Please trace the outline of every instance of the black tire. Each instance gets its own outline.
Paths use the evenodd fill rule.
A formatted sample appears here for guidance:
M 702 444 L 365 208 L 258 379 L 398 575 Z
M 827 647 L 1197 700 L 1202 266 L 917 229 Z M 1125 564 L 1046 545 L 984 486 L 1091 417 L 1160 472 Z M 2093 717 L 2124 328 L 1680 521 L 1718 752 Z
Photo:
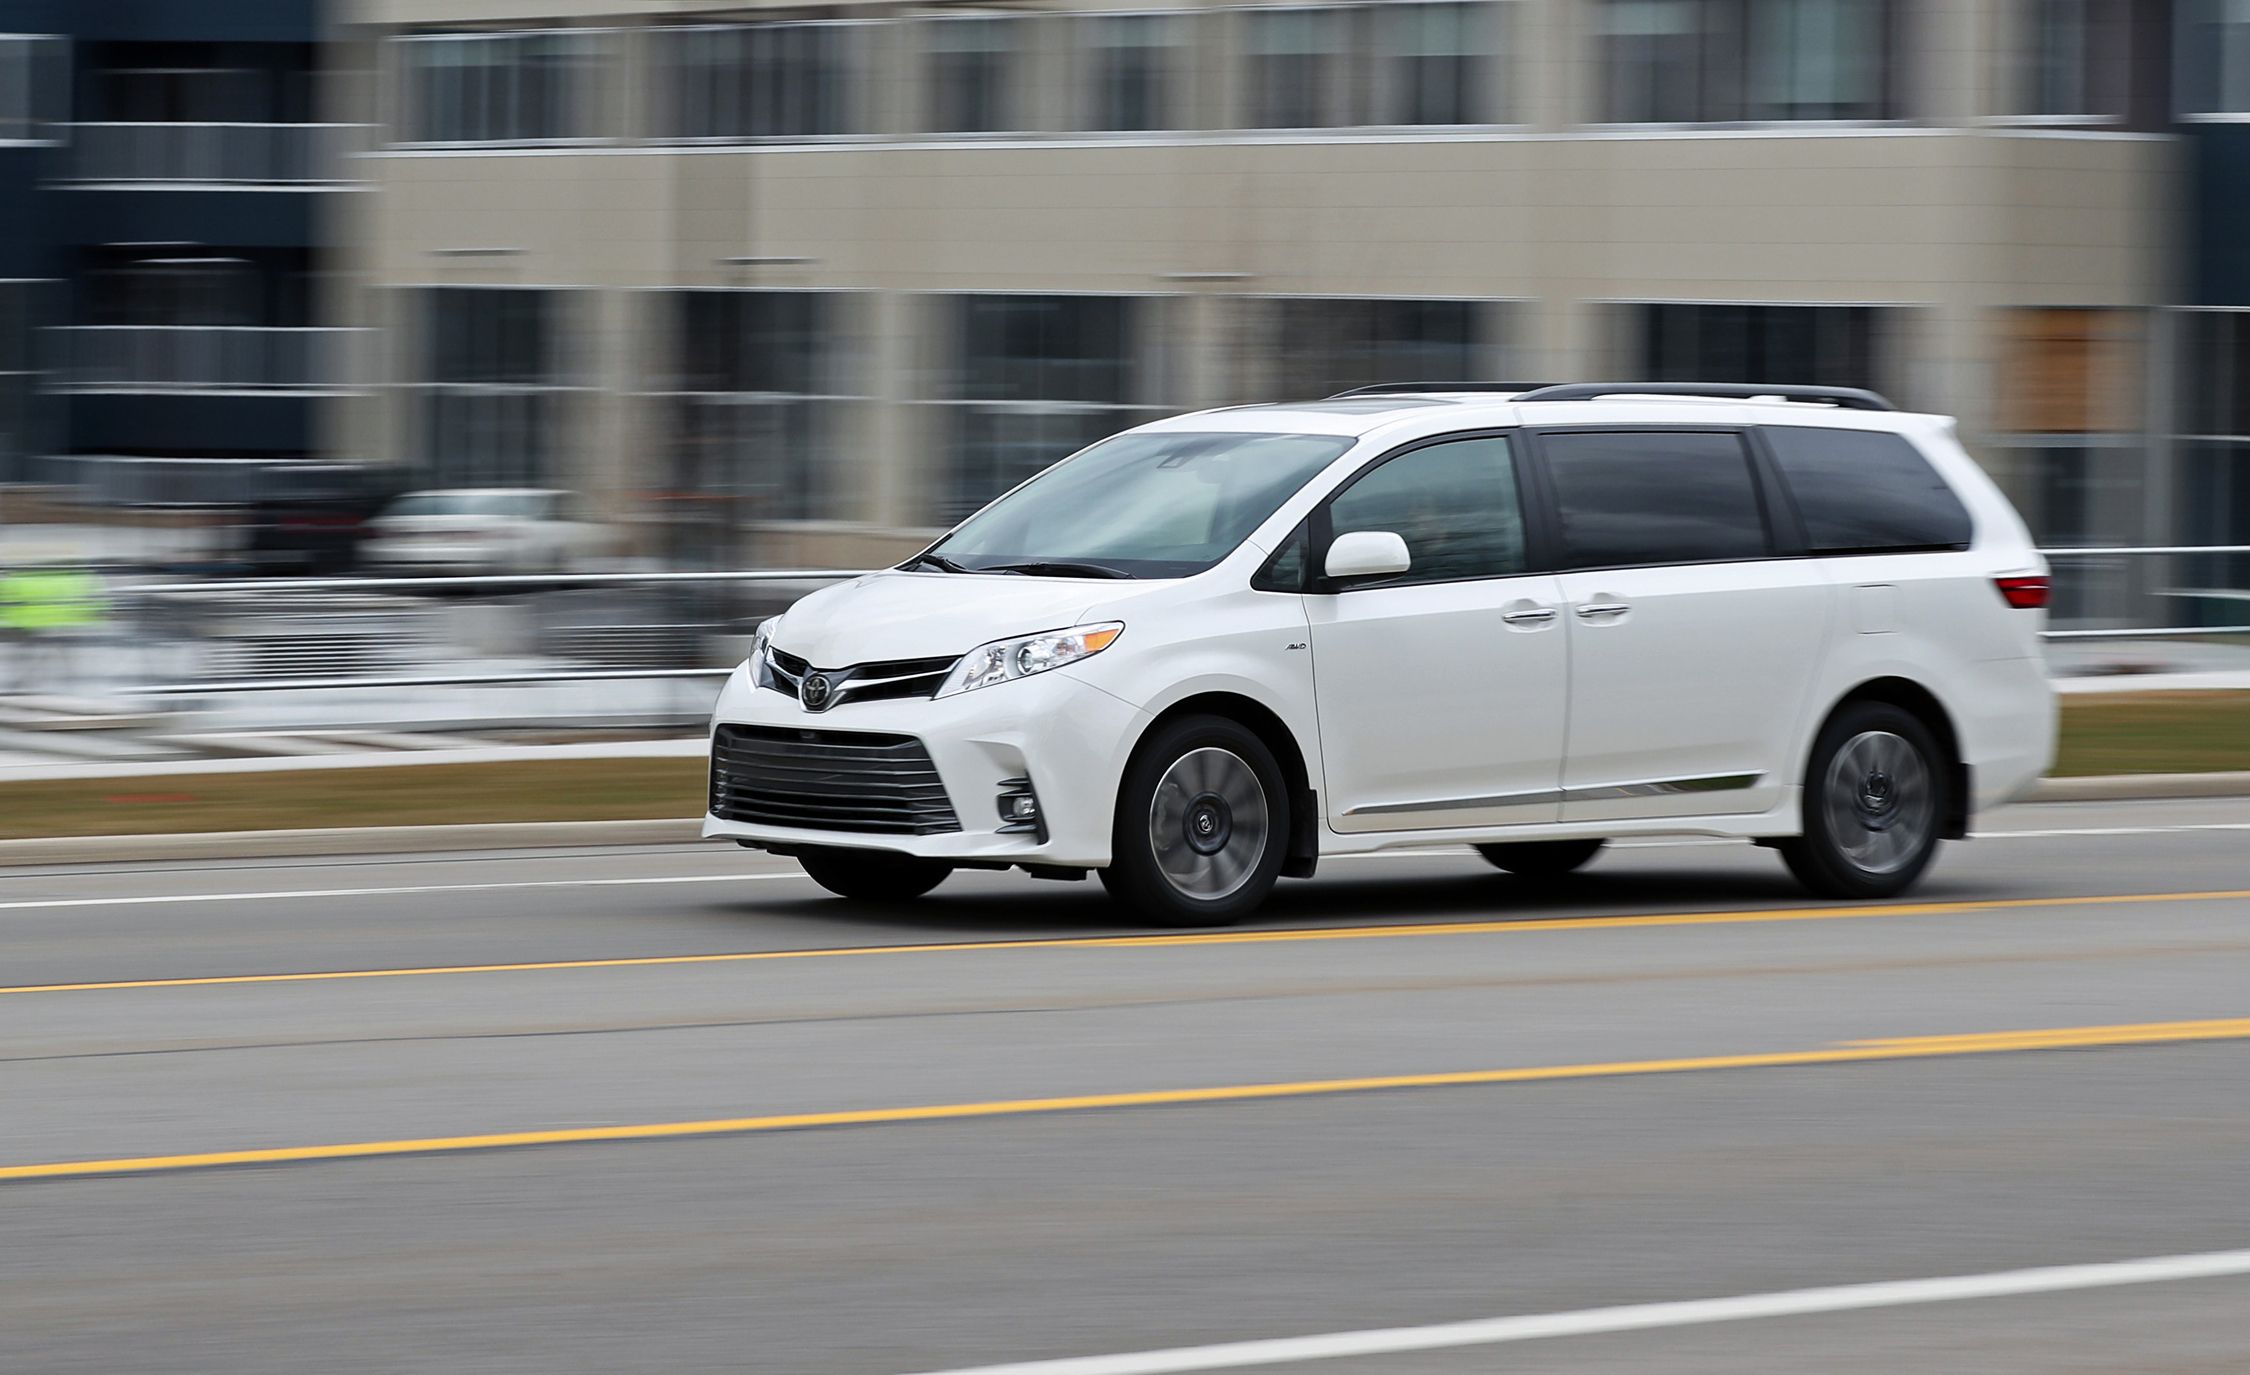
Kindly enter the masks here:
M 1950 804 L 1951 769 L 1931 730 L 1911 712 L 1886 702 L 1850 703 L 1831 718 L 1814 744 L 1804 780 L 1802 835 L 1776 845 L 1794 877 L 1820 896 L 1854 899 L 1888 897 L 1904 891 L 1918 879 L 1934 857 Z
M 881 852 L 834 848 L 801 851 L 796 858 L 812 880 L 832 893 L 848 899 L 869 902 L 902 902 L 918 898 L 935 888 L 952 872 L 952 866 L 943 862 Z
M 1287 852 L 1291 818 L 1286 778 L 1272 753 L 1253 731 L 1225 717 L 1193 716 L 1164 724 L 1141 742 L 1121 782 L 1113 828 L 1113 858 L 1100 876 L 1110 895 L 1144 921 L 1166 927 L 1222 925 L 1238 921 L 1263 903 L 1276 883 Z
M 1606 839 L 1597 839 L 1486 844 L 1474 847 L 1481 857 L 1498 869 L 1529 880 L 1556 880 L 1583 867 L 1607 844 Z

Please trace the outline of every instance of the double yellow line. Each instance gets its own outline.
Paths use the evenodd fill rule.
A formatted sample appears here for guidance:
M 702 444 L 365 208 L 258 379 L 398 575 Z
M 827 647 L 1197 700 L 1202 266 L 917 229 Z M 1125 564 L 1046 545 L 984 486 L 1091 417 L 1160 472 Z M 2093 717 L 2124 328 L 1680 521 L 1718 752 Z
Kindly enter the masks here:
M 1526 1067 L 1237 1085 L 561 1129 L 0 1166 L 0 1181 L 22 1181 L 420 1154 L 450 1154 L 546 1145 L 634 1142 L 840 1127 L 887 1125 L 1151 1107 L 1233 1103 L 1343 1095 L 1392 1090 L 1453 1088 L 1728 1070 L 1794 1067 L 2051 1050 L 2250 1039 L 2250 1017 L 2194 1021 L 2041 1029 L 1851 1041 L 1818 1049 L 1685 1058 Z

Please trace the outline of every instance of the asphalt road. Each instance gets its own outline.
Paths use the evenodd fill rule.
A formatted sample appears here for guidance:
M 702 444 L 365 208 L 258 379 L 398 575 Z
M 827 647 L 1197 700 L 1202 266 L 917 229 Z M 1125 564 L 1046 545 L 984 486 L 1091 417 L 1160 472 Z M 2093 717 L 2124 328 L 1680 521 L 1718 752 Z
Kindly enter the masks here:
M 2020 807 L 1987 819 L 1904 903 L 1808 903 L 1767 852 L 1718 842 L 1616 848 L 1568 886 L 1531 888 L 1460 852 L 1344 860 L 1283 891 L 1256 927 L 1184 938 L 1122 929 L 1098 887 L 965 874 L 914 906 L 868 912 L 824 897 L 786 864 L 726 848 L 16 870 L 0 875 L 0 1372 L 806 1372 L 899 1375 L 1190 1346 L 1173 1364 L 1081 1364 L 1072 1373 L 1222 1369 L 1221 1344 L 1563 1313 L 1438 1337 L 1343 1338 L 1256 1355 L 1287 1372 L 2055 1372 L 2240 1375 L 2250 1359 L 2250 801 Z M 1752 1317 L 1703 1300 L 2211 1253 L 2237 1257 L 2198 1277 L 2170 1262 L 2122 1276 L 1860 1292 Z M 1640 1331 L 1607 1310 L 1665 1302 Z

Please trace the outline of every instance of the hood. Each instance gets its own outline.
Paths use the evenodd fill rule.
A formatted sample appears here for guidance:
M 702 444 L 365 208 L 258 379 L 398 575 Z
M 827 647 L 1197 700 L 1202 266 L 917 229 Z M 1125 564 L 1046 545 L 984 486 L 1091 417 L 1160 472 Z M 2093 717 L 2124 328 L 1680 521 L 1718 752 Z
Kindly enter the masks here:
M 1148 584 L 1004 575 L 881 572 L 822 589 L 798 601 L 782 618 L 773 641 L 778 648 L 822 668 L 841 668 L 873 662 L 958 655 L 993 640 L 1074 626 L 1096 618 L 1093 608 L 1111 608 Z

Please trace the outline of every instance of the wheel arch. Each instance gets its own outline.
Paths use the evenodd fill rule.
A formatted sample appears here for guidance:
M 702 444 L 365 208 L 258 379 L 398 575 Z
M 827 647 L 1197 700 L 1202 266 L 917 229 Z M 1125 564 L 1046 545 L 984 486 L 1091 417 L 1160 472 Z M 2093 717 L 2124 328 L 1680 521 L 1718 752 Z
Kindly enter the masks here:
M 1320 826 L 1317 799 L 1305 754 L 1293 731 L 1276 711 L 1252 697 L 1224 690 L 1199 692 L 1171 704 L 1148 720 L 1136 739 L 1127 759 L 1137 756 L 1144 743 L 1161 727 L 1188 716 L 1207 715 L 1231 720 L 1254 733 L 1279 762 L 1288 786 L 1290 823 L 1287 854 L 1280 873 L 1286 877 L 1310 878 L 1318 862 Z
M 1862 681 L 1839 697 L 1822 717 L 1811 738 L 1816 742 L 1840 712 L 1851 706 L 1871 702 L 1894 706 L 1916 717 L 1931 732 L 1943 754 L 1948 784 L 1946 815 L 1942 818 L 1940 835 L 1946 839 L 1964 839 L 1968 834 L 1972 805 L 1971 781 L 1956 725 L 1942 701 L 1923 684 L 1904 677 L 1886 676 Z M 1810 805 L 1811 789 L 1805 789 L 1806 805 Z

